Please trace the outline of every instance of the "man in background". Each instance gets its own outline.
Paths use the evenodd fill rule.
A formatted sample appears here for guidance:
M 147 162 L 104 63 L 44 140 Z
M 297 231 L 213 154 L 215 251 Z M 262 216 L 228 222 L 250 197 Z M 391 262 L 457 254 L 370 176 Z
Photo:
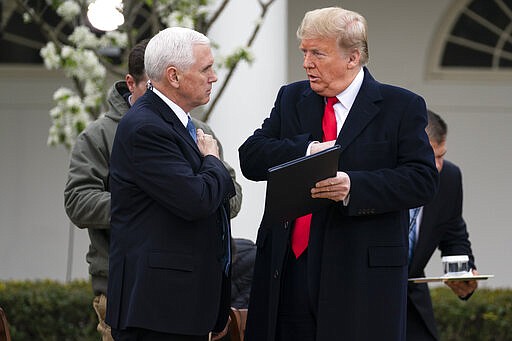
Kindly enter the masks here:
M 86 259 L 89 264 L 89 268 L 94 296 L 93 305 L 99 320 L 97 329 L 104 341 L 112 340 L 110 328 L 105 322 L 106 300 L 108 276 L 108 256 L 110 240 L 110 204 L 109 167 L 111 150 L 115 134 L 119 121 L 137 99 L 145 93 L 148 79 L 144 66 L 144 54 L 148 39 L 136 44 L 130 52 L 128 59 L 128 72 L 125 77 L 125 81 L 118 81 L 109 89 L 108 98 L 109 110 L 105 115 L 89 125 L 78 137 L 72 150 L 67 181 L 64 192 L 64 201 L 66 212 L 70 220 L 78 227 L 82 229 L 87 229 L 90 240 L 90 244 Z M 238 214 L 241 206 L 242 196 L 241 187 L 236 181 L 234 169 L 224 162 L 232 177 L 236 190 L 236 196 L 230 200 L 230 214 L 232 218 Z M 193 118 L 193 123 L 199 128 L 216 138 L 210 127 L 205 123 Z M 223 159 L 222 146 L 219 142 L 219 150 L 221 159 Z
M 441 256 L 460 255 L 468 255 L 473 273 L 477 274 L 466 224 L 462 216 L 463 193 L 461 172 L 458 166 L 444 159 L 447 149 L 447 125 L 440 116 L 429 110 L 428 115 L 428 124 L 426 130 L 435 156 L 436 166 L 440 174 L 439 190 L 431 202 L 419 209 L 417 214 L 413 209 L 409 215 L 417 220 L 414 225 L 420 229 L 411 229 L 411 257 L 409 267 L 409 278 L 425 277 L 424 270 L 436 248 L 441 251 Z M 426 283 L 410 283 L 408 285 L 407 326 L 407 341 L 416 341 L 439 340 L 429 289 Z M 464 300 L 468 299 L 477 287 L 477 280 L 469 281 L 446 281 L 445 284 L 449 286 L 457 296 Z M 414 226 L 412 220 L 410 226 Z

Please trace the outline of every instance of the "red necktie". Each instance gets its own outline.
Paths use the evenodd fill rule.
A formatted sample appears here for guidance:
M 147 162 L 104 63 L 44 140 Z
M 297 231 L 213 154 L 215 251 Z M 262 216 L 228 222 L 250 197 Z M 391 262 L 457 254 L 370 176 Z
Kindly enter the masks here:
M 302 216 L 296 219 L 292 233 L 291 243 L 293 252 L 298 259 L 307 247 L 310 233 L 310 229 L 312 214 L 307 214 L 309 215 Z M 323 142 L 337 139 L 337 124 L 333 105 L 339 101 L 336 97 L 327 97 L 327 103 L 324 110 L 324 115 L 322 120 L 323 138 Z

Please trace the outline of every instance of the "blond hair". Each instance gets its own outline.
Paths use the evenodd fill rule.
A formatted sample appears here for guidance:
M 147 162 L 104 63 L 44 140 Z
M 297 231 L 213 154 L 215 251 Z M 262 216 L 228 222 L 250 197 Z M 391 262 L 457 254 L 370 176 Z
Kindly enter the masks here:
M 306 13 L 297 31 L 297 36 L 299 40 L 306 39 L 331 38 L 335 38 L 340 49 L 349 52 L 354 50 L 358 50 L 360 54 L 360 64 L 365 66 L 368 62 L 367 23 L 365 18 L 358 13 L 338 7 L 329 7 L 310 11 Z

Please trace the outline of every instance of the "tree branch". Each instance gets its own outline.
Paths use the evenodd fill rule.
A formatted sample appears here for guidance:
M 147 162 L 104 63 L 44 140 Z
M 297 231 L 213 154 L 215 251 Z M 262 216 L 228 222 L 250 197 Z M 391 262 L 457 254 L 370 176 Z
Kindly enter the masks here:
M 210 20 L 205 23 L 205 25 L 203 34 L 207 35 L 208 32 L 210 28 L 224 10 L 230 0 L 223 0 L 223 1 L 221 4 L 214 13 L 210 19 Z
M 204 122 L 208 122 L 211 115 L 219 100 L 224 92 L 238 65 L 240 61 L 239 58 L 229 70 L 224 80 L 221 85 L 220 90 L 212 101 L 205 113 L 203 118 L 202 118 Z M 257 23 L 254 28 L 252 33 L 246 45 L 246 48 L 250 48 L 252 45 L 261 27 L 262 22 L 266 15 L 269 7 L 275 0 L 270 0 L 265 2 L 258 0 L 261 8 L 261 12 Z
M 21 0 L 15 0 L 17 4 L 24 12 L 28 13 L 31 19 L 34 23 L 40 27 L 43 34 L 47 40 L 53 42 L 57 46 L 60 51 L 61 47 L 61 43 L 57 35 L 52 27 L 43 20 L 42 16 L 38 13 L 31 7 Z

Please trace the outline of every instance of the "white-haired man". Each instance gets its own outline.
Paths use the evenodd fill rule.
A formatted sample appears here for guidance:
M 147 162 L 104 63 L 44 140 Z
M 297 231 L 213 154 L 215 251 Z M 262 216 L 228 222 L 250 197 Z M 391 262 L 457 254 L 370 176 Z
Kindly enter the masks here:
M 147 91 L 123 117 L 116 132 L 111 158 L 110 176 L 112 199 L 108 297 L 106 322 L 112 327 L 112 334 L 115 340 L 207 340 L 210 332 L 221 331 L 225 326 L 229 310 L 230 245 L 229 200 L 236 192 L 230 174 L 220 159 L 217 141 L 211 136 L 192 126 L 189 111 L 209 102 L 212 84 L 218 80 L 213 68 L 214 61 L 208 38 L 193 30 L 175 27 L 163 30 L 150 40 L 145 51 L 145 69 L 151 84 L 151 91 Z

